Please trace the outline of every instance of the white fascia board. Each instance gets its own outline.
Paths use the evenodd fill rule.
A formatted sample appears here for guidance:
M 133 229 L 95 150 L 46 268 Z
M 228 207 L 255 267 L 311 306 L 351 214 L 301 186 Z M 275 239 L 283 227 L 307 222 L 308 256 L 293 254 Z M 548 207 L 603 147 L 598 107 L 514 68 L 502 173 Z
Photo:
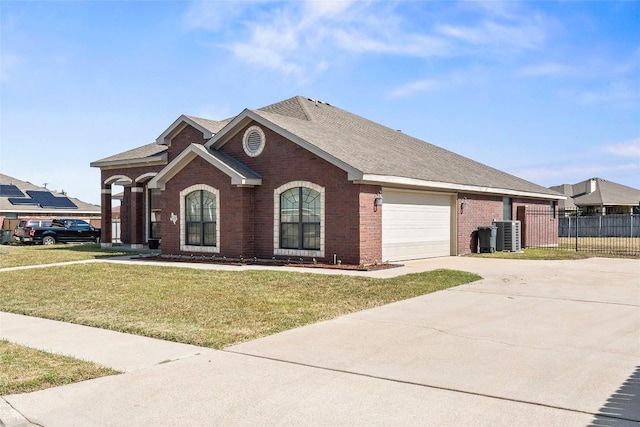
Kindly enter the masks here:
M 250 110 L 245 109 L 217 133 L 210 138 L 203 146 L 209 149 L 218 149 L 224 145 L 238 130 L 240 128 L 245 126 L 253 118 L 249 116 Z M 254 113 L 250 115 L 256 116 Z
M 392 176 L 369 174 L 363 174 L 362 178 L 354 182 L 356 183 L 384 185 L 404 186 L 416 188 L 437 189 L 452 191 L 476 193 L 487 194 L 504 195 L 542 199 L 557 200 L 563 200 L 567 198 L 562 195 L 555 195 L 499 188 L 440 182 L 415 179 L 411 178 Z
M 237 128 L 243 127 L 252 120 L 284 137 L 342 170 L 348 173 L 348 179 L 353 181 L 362 178 L 363 174 L 361 171 L 321 150 L 298 136 L 266 119 L 250 110 L 245 110 L 237 116 L 219 132 L 208 141 L 204 146 L 211 149 L 219 149 L 237 132 Z
M 201 157 L 209 163 L 220 170 L 231 178 L 232 185 L 261 185 L 261 179 L 247 178 L 218 159 L 210 154 L 205 147 L 199 144 L 192 144 L 179 155 L 153 178 L 148 183 L 148 188 L 159 188 L 163 190 L 166 183 L 185 167 L 197 156 Z
M 143 165 L 146 166 L 154 164 L 161 164 L 166 163 L 167 159 L 167 153 L 162 153 L 164 154 L 144 158 L 140 159 L 126 160 L 121 160 L 101 162 L 94 162 L 90 163 L 90 167 L 94 167 L 103 169 L 118 168 L 124 166 L 131 166 L 129 167 L 139 166 Z
M 171 138 L 172 138 L 183 129 L 188 125 L 190 125 L 203 133 L 205 139 L 211 138 L 214 134 L 210 131 L 206 129 L 185 115 L 182 115 L 172 123 L 161 135 L 156 138 L 156 143 L 169 146 Z

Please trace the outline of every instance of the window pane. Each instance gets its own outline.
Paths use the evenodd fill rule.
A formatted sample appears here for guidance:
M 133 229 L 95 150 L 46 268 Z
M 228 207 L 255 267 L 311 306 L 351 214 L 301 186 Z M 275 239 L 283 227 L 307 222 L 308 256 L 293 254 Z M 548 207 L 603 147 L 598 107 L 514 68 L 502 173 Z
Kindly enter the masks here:
M 293 188 L 281 194 L 280 199 L 280 222 L 299 222 L 299 188 Z
M 202 199 L 203 219 L 204 222 L 212 222 L 216 221 L 216 196 L 209 192 L 203 191 Z
M 302 206 L 302 221 L 306 223 L 311 222 L 316 223 L 320 223 L 320 193 L 314 190 L 307 188 L 302 188 L 302 197 L 303 201 Z
M 303 224 L 303 249 L 309 249 L 320 250 L 320 224 Z
M 207 246 L 215 246 L 216 244 L 216 223 L 214 222 L 208 222 L 203 224 L 204 228 L 204 245 Z
M 201 221 L 201 191 L 195 191 L 186 196 L 185 199 L 186 221 L 190 222 L 195 221 Z
M 297 223 L 293 224 L 281 224 L 280 243 L 281 248 L 290 249 L 298 249 L 299 241 L 299 229 Z
M 186 240 L 188 245 L 200 245 L 200 223 L 194 223 L 190 222 L 186 224 Z

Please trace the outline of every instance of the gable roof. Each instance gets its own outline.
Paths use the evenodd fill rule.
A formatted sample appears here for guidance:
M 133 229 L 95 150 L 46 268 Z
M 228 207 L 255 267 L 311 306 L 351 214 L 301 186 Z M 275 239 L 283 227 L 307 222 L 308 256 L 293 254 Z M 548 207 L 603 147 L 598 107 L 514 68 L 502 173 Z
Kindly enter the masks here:
M 560 193 L 480 163 L 343 110 L 326 103 L 300 96 L 296 96 L 255 110 L 246 109 L 233 118 L 217 121 L 183 115 L 175 121 L 151 144 L 91 163 L 95 167 L 106 168 L 112 166 L 147 164 L 152 161 L 166 162 L 166 149 L 172 138 L 189 125 L 201 131 L 208 140 L 204 145 L 208 150 L 199 154 L 215 156 L 219 149 L 243 128 L 254 121 L 278 133 L 348 173 L 349 179 L 356 182 L 439 190 L 460 191 L 551 199 L 565 199 Z M 229 163 L 221 169 L 238 170 L 237 161 L 228 156 L 210 160 L 214 163 Z M 174 163 L 172 174 L 177 172 L 175 167 L 185 167 L 184 163 Z M 156 184 L 164 178 L 155 179 Z
M 0 214 L 13 213 L 26 213 L 47 216 L 64 215 L 64 216 L 84 214 L 100 214 L 101 211 L 99 206 L 87 203 L 63 193 L 59 193 L 40 186 L 37 186 L 27 181 L 23 181 L 4 174 L 0 174 L 0 207 Z M 47 206 L 44 202 L 51 204 L 52 201 L 54 206 Z M 15 204 L 10 200 L 14 200 Z
M 170 140 L 188 125 L 193 127 L 203 133 L 205 139 L 208 139 L 218 132 L 231 120 L 217 121 L 195 117 L 193 116 L 182 115 L 171 124 L 156 140 L 156 144 L 166 145 L 170 145 Z
M 219 149 L 241 128 L 253 120 L 283 135 L 349 173 L 349 178 L 356 181 L 395 185 L 501 194 L 522 195 L 556 199 L 563 199 L 561 195 L 554 191 L 480 163 L 343 110 L 326 103 L 298 96 L 255 110 L 245 110 L 233 119 L 204 145 L 213 149 Z
M 573 185 L 565 184 L 551 188 L 568 196 L 572 199 L 572 206 L 637 206 L 640 202 L 640 190 L 620 184 L 599 178 L 592 178 Z
M 202 158 L 221 171 L 230 177 L 232 185 L 247 186 L 260 185 L 262 182 L 261 176 L 250 168 L 223 152 L 209 150 L 200 144 L 192 143 L 153 178 L 149 181 L 148 188 L 159 188 L 164 189 L 165 184 L 196 157 Z

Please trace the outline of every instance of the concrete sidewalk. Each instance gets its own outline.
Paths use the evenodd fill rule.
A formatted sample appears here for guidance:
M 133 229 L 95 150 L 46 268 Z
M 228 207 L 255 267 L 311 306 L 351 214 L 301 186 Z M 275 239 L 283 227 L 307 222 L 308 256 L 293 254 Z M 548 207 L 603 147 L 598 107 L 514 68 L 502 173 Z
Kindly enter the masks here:
M 443 268 L 473 271 L 485 277 L 478 282 L 322 322 L 231 347 L 220 351 L 22 316 L 0 313 L 0 337 L 57 353 L 72 355 L 126 371 L 122 374 L 32 393 L 6 396 L 0 400 L 0 420 L 12 427 L 29 423 L 46 426 L 303 425 L 541 425 L 636 425 L 640 424 L 640 261 L 600 258 L 576 261 L 517 261 L 460 257 L 450 257 L 406 263 L 403 268 L 363 273 L 367 275 L 400 274 Z

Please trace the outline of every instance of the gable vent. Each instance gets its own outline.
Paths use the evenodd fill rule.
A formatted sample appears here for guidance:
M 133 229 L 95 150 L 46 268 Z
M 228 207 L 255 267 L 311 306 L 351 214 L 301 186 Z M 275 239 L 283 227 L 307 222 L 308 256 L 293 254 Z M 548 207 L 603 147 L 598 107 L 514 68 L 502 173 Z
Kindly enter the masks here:
M 243 139 L 243 147 L 246 154 L 252 157 L 256 157 L 261 153 L 264 148 L 265 142 L 265 135 L 261 128 L 257 126 L 252 126 L 246 130 Z

